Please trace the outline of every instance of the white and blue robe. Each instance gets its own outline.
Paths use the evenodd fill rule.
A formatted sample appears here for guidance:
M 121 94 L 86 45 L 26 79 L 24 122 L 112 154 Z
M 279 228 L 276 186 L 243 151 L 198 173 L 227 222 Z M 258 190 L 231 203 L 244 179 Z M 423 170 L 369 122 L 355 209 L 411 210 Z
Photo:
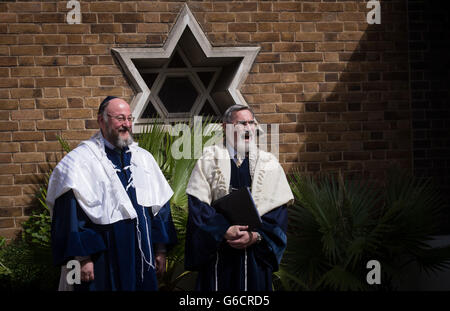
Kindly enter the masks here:
M 73 290 L 107 291 L 114 290 L 130 291 L 139 290 L 157 290 L 158 286 L 155 270 L 155 246 L 171 247 L 177 240 L 170 209 L 169 200 L 172 194 L 170 187 L 161 178 L 162 174 L 153 172 L 153 178 L 159 178 L 160 185 L 148 183 L 148 187 L 160 187 L 161 195 L 157 213 L 152 212 L 152 207 L 139 204 L 136 185 L 132 182 L 133 153 L 130 148 L 142 154 L 147 152 L 135 146 L 121 150 L 111 148 L 99 142 L 99 134 L 93 139 L 105 151 L 98 153 L 110 160 L 102 159 L 103 163 L 110 163 L 114 169 L 112 177 L 118 187 L 122 187 L 127 196 L 112 202 L 118 205 L 110 209 L 100 207 L 107 201 L 106 197 L 111 195 L 104 189 L 100 191 L 102 195 L 96 198 L 98 202 L 86 199 L 86 189 L 79 191 L 87 186 L 78 184 L 75 178 L 71 179 L 65 176 L 71 174 L 69 170 L 57 167 L 49 188 L 49 197 L 52 214 L 52 246 L 54 265 L 64 266 L 70 259 L 90 257 L 94 264 L 94 280 L 73 285 Z M 95 163 L 95 155 L 89 165 L 98 165 L 99 170 L 91 179 L 99 178 L 98 183 L 105 188 L 114 189 L 112 185 L 102 180 L 103 168 L 100 163 Z M 129 213 L 116 211 L 122 208 L 118 202 L 123 200 L 128 204 Z M 77 171 L 80 160 L 69 153 L 70 157 L 78 164 L 71 168 Z M 60 287 L 67 289 L 65 282 L 65 276 L 62 272 Z M 71 161 L 66 160 L 60 167 L 67 166 Z M 117 216 L 110 217 L 119 212 L 122 216 Z M 147 185 L 140 183 L 141 188 Z M 84 180 L 79 175 L 78 180 Z M 149 155 L 145 154 L 144 159 Z
M 272 273 L 277 271 L 287 242 L 287 204 L 292 202 L 293 197 L 281 168 L 272 156 L 261 152 L 255 155 L 252 162 L 252 155 L 244 160 L 239 168 L 223 147 L 215 146 L 205 152 L 203 157 L 199 159 L 191 177 L 187 190 L 188 195 L 189 211 L 186 236 L 185 265 L 186 270 L 199 271 L 195 290 L 204 291 L 272 291 Z M 224 216 L 214 210 L 210 205 L 212 201 L 226 194 L 230 188 L 238 189 L 243 187 L 250 187 L 262 220 L 262 227 L 256 230 L 262 237 L 262 241 L 243 250 L 235 249 L 228 245 L 224 239 L 224 234 L 231 225 Z M 279 196 L 267 205 L 261 204 L 261 198 L 266 197 L 259 192 L 273 182 L 272 191 L 279 191 Z M 261 206 L 266 210 L 261 212 Z M 272 195 L 275 193 L 266 193 Z

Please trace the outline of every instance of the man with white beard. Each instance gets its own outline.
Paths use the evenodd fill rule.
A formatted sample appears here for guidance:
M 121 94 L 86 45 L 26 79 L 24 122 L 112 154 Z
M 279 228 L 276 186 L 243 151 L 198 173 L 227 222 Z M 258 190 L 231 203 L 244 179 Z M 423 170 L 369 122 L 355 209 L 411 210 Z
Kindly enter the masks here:
M 47 200 L 52 216 L 52 245 L 54 264 L 62 266 L 60 290 L 82 290 L 95 291 L 124 290 L 128 291 L 141 290 L 157 290 L 157 275 L 161 275 L 165 270 L 165 251 L 176 242 L 176 234 L 172 220 L 169 202 L 173 192 L 151 154 L 134 143 L 132 136 L 132 117 L 128 103 L 120 98 L 109 96 L 100 105 L 97 119 L 100 130 L 65 156 L 54 169 L 49 182 Z M 65 264 L 72 259 L 79 260 L 81 268 L 81 282 L 72 286 L 66 276 L 68 272 Z
M 205 148 L 201 157 L 197 162 L 192 172 L 187 188 L 189 211 L 186 235 L 185 269 L 199 271 L 196 289 L 202 291 L 270 291 L 272 287 L 272 272 L 277 271 L 286 246 L 287 212 L 286 204 L 293 202 L 293 196 L 283 170 L 277 159 L 272 154 L 258 149 L 255 144 L 256 124 L 253 111 L 247 106 L 233 105 L 224 113 L 223 124 L 225 135 L 224 143 Z M 262 221 L 262 226 L 252 232 L 247 225 L 233 225 L 221 214 L 211 207 L 211 203 L 231 192 L 246 187 L 251 188 L 252 197 Z

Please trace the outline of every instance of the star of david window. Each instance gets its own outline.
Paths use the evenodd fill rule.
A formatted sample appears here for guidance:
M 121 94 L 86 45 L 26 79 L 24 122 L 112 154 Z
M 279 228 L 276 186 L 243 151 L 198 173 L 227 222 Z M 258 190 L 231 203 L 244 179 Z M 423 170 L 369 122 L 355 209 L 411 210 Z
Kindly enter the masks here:
M 156 117 L 167 116 L 173 119 L 177 118 L 182 119 L 195 115 L 199 115 L 213 117 L 219 117 L 221 113 L 211 94 L 216 81 L 222 69 L 221 67 L 194 67 L 184 53 L 179 46 L 161 68 L 149 68 L 142 64 L 135 64 L 144 80 L 150 90 L 150 100 L 140 117 L 141 120 L 148 120 Z
M 247 105 L 239 90 L 249 71 L 260 48 L 256 47 L 212 47 L 186 4 L 185 4 L 163 47 L 133 48 L 116 48 L 112 50 L 117 59 L 135 94 L 130 104 L 135 121 L 134 126 L 135 131 L 139 132 L 140 127 L 151 123 L 156 119 L 170 122 L 187 121 L 198 115 L 212 117 L 217 120 L 230 105 L 237 104 Z

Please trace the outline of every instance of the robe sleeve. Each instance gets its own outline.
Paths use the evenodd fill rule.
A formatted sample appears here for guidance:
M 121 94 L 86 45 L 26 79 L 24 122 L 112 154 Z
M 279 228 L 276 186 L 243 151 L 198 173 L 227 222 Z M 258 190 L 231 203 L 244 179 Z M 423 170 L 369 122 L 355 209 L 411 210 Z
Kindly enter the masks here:
M 69 260 L 75 257 L 82 257 L 89 256 L 102 251 L 106 248 L 101 235 L 93 229 L 88 227 L 88 224 L 92 224 L 87 216 L 79 206 L 74 195 L 72 189 L 59 197 L 55 201 L 52 218 L 51 231 L 53 261 L 56 266 L 65 264 Z
M 216 213 L 214 209 L 208 204 L 191 195 L 188 195 L 188 218 L 186 232 L 185 257 L 185 270 L 198 271 L 200 267 L 209 261 L 215 256 L 216 252 L 223 240 L 223 237 L 230 225 L 223 215 Z
M 174 246 L 177 242 L 177 236 L 174 224 L 172 218 L 170 206 L 170 201 L 168 201 L 159 211 L 157 215 L 152 218 L 152 230 L 151 234 L 152 238 L 152 242 L 158 245 L 165 245 L 165 249 L 167 250 Z
M 287 238 L 286 234 L 287 226 L 287 209 L 286 205 L 283 205 L 267 213 L 262 216 L 262 227 L 255 231 L 260 233 L 263 239 L 262 239 L 261 243 L 252 245 L 255 251 L 255 256 L 260 260 L 271 267 L 273 271 L 277 271 L 287 244 Z

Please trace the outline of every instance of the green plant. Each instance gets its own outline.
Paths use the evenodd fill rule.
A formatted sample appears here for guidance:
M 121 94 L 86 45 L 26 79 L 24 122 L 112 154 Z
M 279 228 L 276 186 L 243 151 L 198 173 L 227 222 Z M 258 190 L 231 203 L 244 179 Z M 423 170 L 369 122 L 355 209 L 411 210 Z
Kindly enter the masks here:
M 51 244 L 51 223 L 50 210 L 46 203 L 47 191 L 51 170 L 45 175 L 43 182 L 40 186 L 37 192 L 36 197 L 38 203 L 36 205 L 27 221 L 22 224 L 23 231 L 22 232 L 22 239 L 30 244 L 41 248 L 46 249 L 50 252 Z M 71 149 L 67 141 L 58 135 L 57 138 L 64 152 L 69 153 Z
M 28 219 L 22 223 L 22 229 L 21 236 L 7 245 L 4 245 L 4 239 L 0 240 L 0 277 L 3 277 L 2 282 L 2 288 L 8 290 L 24 290 L 36 288 L 44 290 L 56 290 L 59 276 L 59 268 L 52 266 L 51 239 L 51 220 L 49 208 L 46 203 L 47 190 L 50 172 L 45 177 L 36 194 L 36 203 Z M 69 151 L 67 142 L 59 137 L 57 137 L 65 151 Z
M 34 208 L 30 217 L 22 225 L 21 237 L 13 241 L 2 249 L 0 256 L 8 267 L 9 290 L 26 290 L 36 288 L 43 290 L 56 290 L 60 270 L 52 265 L 51 240 L 51 221 L 49 209 L 45 201 L 46 198 L 49 174 L 47 174 L 43 184 L 39 188 L 36 197 L 38 203 Z
M 22 224 L 23 228 L 22 235 L 8 244 L 0 247 L 0 274 L 1 284 L 0 288 L 7 291 L 17 291 L 37 289 L 42 290 L 54 290 L 57 288 L 59 273 L 59 269 L 52 265 L 52 257 L 50 243 L 50 221 L 49 210 L 45 203 L 47 179 L 45 183 L 39 190 L 37 197 L 38 201 L 40 202 L 26 222 Z
M 1 260 L 0 261 L 0 280 L 1 280 L 7 276 L 8 276 L 11 274 L 11 270 L 3 264 Z M 6 238 L 2 237 L 0 237 L 0 253 L 6 246 Z
M 367 290 L 374 289 L 366 283 L 367 270 L 366 265 L 368 261 L 374 259 L 380 261 L 383 281 L 377 289 L 393 289 L 394 282 L 401 274 L 408 263 L 415 262 L 428 273 L 435 272 L 448 266 L 450 258 L 450 247 L 430 248 L 427 243 L 437 231 L 437 219 L 442 203 L 438 193 L 429 181 L 414 178 L 408 174 L 397 169 L 390 169 L 385 185 L 380 188 L 360 180 L 344 180 L 341 176 L 323 175 L 316 179 L 309 176 L 303 176 L 296 172 L 291 177 L 291 185 L 296 203 L 289 213 L 288 245 L 279 275 L 279 281 L 283 288 L 313 290 Z
M 6 268 L 6 273 L 0 275 L 0 289 L 3 291 L 43 290 L 56 290 L 59 276 L 59 269 L 54 268 L 49 260 L 47 250 L 35 247 L 20 239 L 16 239 L 0 249 L 0 260 Z
M 165 290 L 173 290 L 180 289 L 179 284 L 190 272 L 183 269 L 184 252 L 188 207 L 186 188 L 193 168 L 197 160 L 194 153 L 195 151 L 194 145 L 197 138 L 201 144 L 200 147 L 213 137 L 212 132 L 206 133 L 206 126 L 211 124 L 211 119 L 207 119 L 201 126 L 191 124 L 177 123 L 172 127 L 186 130 L 179 133 L 169 132 L 164 125 L 155 123 L 145 128 L 142 134 L 138 136 L 139 146 L 149 151 L 155 159 L 169 183 L 174 193 L 170 201 L 173 220 L 177 232 L 178 242 L 176 246 L 168 253 L 166 274 L 159 280 L 160 289 Z M 184 152 L 189 157 L 183 157 L 175 156 L 174 151 Z M 190 152 L 186 152 L 182 147 L 188 148 Z
M 49 178 L 50 174 L 47 174 L 45 178 L 44 184 L 39 188 L 37 195 L 37 199 L 39 203 L 37 208 L 33 210 L 30 216 L 27 221 L 22 224 L 23 231 L 22 232 L 22 238 L 31 244 L 50 249 L 51 245 L 51 220 L 49 208 L 46 203 L 47 190 Z
M 58 141 L 60 144 L 64 152 L 69 153 L 71 150 L 71 148 L 68 142 L 60 136 L 58 135 L 57 137 Z

